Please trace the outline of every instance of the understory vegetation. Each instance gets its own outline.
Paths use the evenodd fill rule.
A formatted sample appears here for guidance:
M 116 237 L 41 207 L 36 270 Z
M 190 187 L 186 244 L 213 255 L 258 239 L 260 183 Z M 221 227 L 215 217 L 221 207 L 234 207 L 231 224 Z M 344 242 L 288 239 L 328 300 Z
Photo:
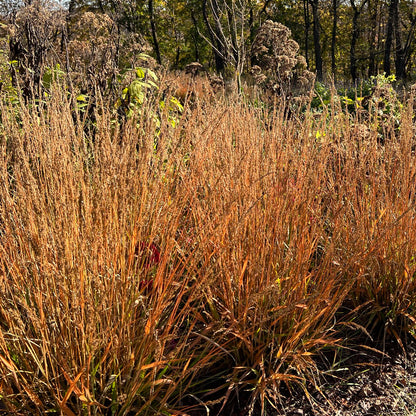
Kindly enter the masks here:
M 343 350 L 358 348 L 383 351 L 383 343 L 392 338 L 403 348 L 415 329 L 416 217 L 416 168 L 413 96 L 397 98 L 386 82 L 383 87 L 391 96 L 374 91 L 366 103 L 332 92 L 328 103 L 305 102 L 295 108 L 241 96 L 191 94 L 183 104 L 169 96 L 164 84 L 172 85 L 172 78 L 161 79 L 158 89 L 140 85 L 143 73 L 137 70 L 136 85 L 125 89 L 112 107 L 96 96 L 92 109 L 84 95 L 73 97 L 57 78 L 42 100 L 25 100 L 16 92 L 17 103 L 2 94 L 0 134 L 0 404 L 5 411 L 17 414 L 111 415 L 226 414 L 245 406 L 247 412 L 279 408 L 281 390 L 307 392 L 338 371 Z

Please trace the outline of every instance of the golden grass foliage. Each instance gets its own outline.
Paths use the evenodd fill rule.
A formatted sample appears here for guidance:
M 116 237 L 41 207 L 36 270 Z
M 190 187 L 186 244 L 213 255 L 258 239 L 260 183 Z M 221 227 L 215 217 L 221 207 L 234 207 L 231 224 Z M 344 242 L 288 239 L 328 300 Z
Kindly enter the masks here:
M 175 129 L 163 119 L 159 128 L 153 117 L 130 120 L 121 130 L 106 106 L 97 106 L 93 136 L 88 137 L 69 100 L 56 92 L 43 108 L 1 106 L 0 145 L 0 399 L 2 408 L 15 414 L 113 415 L 190 414 L 193 408 L 220 408 L 248 396 L 249 412 L 256 403 L 278 405 L 281 384 L 306 386 L 308 381 L 320 385 L 315 356 L 348 343 L 344 337 L 366 332 L 375 342 L 389 335 L 400 340 L 413 331 L 415 319 L 416 221 L 415 199 L 416 157 L 411 104 L 403 110 L 401 127 L 382 146 L 377 139 L 378 126 L 367 119 L 364 135 L 362 125 L 341 111 L 313 116 L 308 113 L 287 119 L 278 111 L 271 113 L 238 101 L 193 106 Z M 152 263 L 143 260 L 151 243 L 160 250 L 160 258 Z

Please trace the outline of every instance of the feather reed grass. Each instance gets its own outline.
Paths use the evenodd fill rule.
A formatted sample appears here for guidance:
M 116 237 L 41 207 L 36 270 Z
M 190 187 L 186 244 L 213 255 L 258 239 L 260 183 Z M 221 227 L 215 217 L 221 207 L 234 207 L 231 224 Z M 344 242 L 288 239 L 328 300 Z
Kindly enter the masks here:
M 379 341 L 391 336 L 403 345 L 406 336 L 414 334 L 416 246 L 414 129 L 411 104 L 403 110 L 401 128 L 381 146 L 377 124 L 367 119 L 365 135 L 359 121 L 340 111 L 324 112 L 317 117 L 308 112 L 290 119 L 277 110 L 271 113 L 239 101 L 194 105 L 173 129 L 164 113 L 156 124 L 151 100 L 139 119 L 131 119 L 121 128 L 106 105 L 97 105 L 92 135 L 86 134 L 81 115 L 61 91 L 56 91 L 42 109 L 25 104 L 17 108 L 2 103 L 0 134 L 0 395 L 2 408 L 15 414 L 113 415 L 202 414 L 213 408 L 217 415 L 244 404 L 250 414 L 258 404 L 264 413 L 267 405 L 279 409 L 280 389 L 298 386 L 307 394 L 310 384 L 319 388 L 320 373 L 315 358 L 326 351 L 348 346 L 363 334 L 371 339 L 370 347 L 380 347 Z

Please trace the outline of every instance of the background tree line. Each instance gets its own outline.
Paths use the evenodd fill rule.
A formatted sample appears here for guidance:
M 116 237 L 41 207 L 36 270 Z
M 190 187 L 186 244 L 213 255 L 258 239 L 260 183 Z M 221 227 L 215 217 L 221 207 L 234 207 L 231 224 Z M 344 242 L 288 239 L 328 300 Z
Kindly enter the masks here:
M 26 65 L 41 66 L 47 55 L 56 54 L 72 71 L 83 67 L 93 77 L 103 78 L 99 82 L 111 82 L 111 75 L 116 67 L 134 65 L 137 52 L 149 52 L 159 64 L 163 64 L 172 69 L 183 69 L 189 62 L 197 61 L 225 76 L 244 73 L 250 69 L 250 50 L 260 26 L 267 20 L 274 20 L 287 26 L 300 47 L 309 69 L 316 72 L 318 81 L 332 77 L 338 82 L 355 82 L 384 71 L 388 75 L 394 72 L 398 80 L 406 80 L 412 77 L 415 64 L 415 41 L 416 11 L 414 0 L 131 0 L 71 0 L 59 3 L 48 0 L 6 0 L 0 8 L 3 23 L 17 23 L 13 33 L 9 34 L 10 60 L 14 60 L 23 50 L 37 49 Z M 48 11 L 49 17 L 42 16 L 39 7 Z M 22 18 L 25 8 L 27 19 Z M 37 19 L 28 18 L 37 14 Z M 18 38 L 16 30 L 21 32 Z

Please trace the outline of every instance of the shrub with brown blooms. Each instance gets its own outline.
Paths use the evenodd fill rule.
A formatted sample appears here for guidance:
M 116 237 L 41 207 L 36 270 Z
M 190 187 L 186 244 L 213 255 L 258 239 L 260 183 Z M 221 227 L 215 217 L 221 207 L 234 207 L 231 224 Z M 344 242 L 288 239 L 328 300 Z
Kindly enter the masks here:
M 118 50 L 117 39 L 118 37 L 116 23 L 105 13 L 99 14 L 88 12 L 83 12 L 71 26 L 71 38 L 68 44 L 68 54 L 70 59 L 71 71 L 75 82 L 82 87 L 82 89 L 87 90 L 95 85 L 100 86 L 103 93 L 105 89 L 107 81 L 114 77 L 118 70 L 118 63 L 117 58 Z M 94 36 L 90 36 L 93 32 Z
M 121 28 L 116 20 L 106 13 L 96 13 L 80 10 L 70 16 L 68 52 L 71 74 L 76 84 L 87 90 L 93 85 L 100 86 L 101 94 L 105 94 L 109 82 L 115 83 L 115 78 L 123 68 L 134 68 L 142 63 L 136 58 L 142 53 L 149 51 L 149 47 L 140 34 L 128 33 Z M 148 67 L 153 60 L 149 59 L 146 63 Z
M 291 37 L 291 31 L 285 26 L 279 23 L 267 19 L 260 28 L 252 45 L 251 52 L 251 56 L 253 64 L 252 73 L 254 79 L 257 84 L 276 94 L 289 94 L 295 96 L 301 96 L 309 94 L 313 87 L 315 78 L 313 73 L 307 70 L 305 58 L 299 55 L 299 45 Z
M 35 0 L 20 8 L 17 13 L 13 22 L 9 26 L 10 37 L 9 46 L 10 50 L 9 55 L 10 61 L 16 61 L 18 74 L 12 70 L 12 76 L 15 87 L 20 81 L 24 96 L 28 97 L 39 94 L 39 90 L 43 74 L 46 66 L 52 67 L 58 60 L 58 54 L 51 52 L 59 49 L 58 45 L 65 22 L 65 15 L 62 9 L 56 6 L 56 4 L 48 0 Z

